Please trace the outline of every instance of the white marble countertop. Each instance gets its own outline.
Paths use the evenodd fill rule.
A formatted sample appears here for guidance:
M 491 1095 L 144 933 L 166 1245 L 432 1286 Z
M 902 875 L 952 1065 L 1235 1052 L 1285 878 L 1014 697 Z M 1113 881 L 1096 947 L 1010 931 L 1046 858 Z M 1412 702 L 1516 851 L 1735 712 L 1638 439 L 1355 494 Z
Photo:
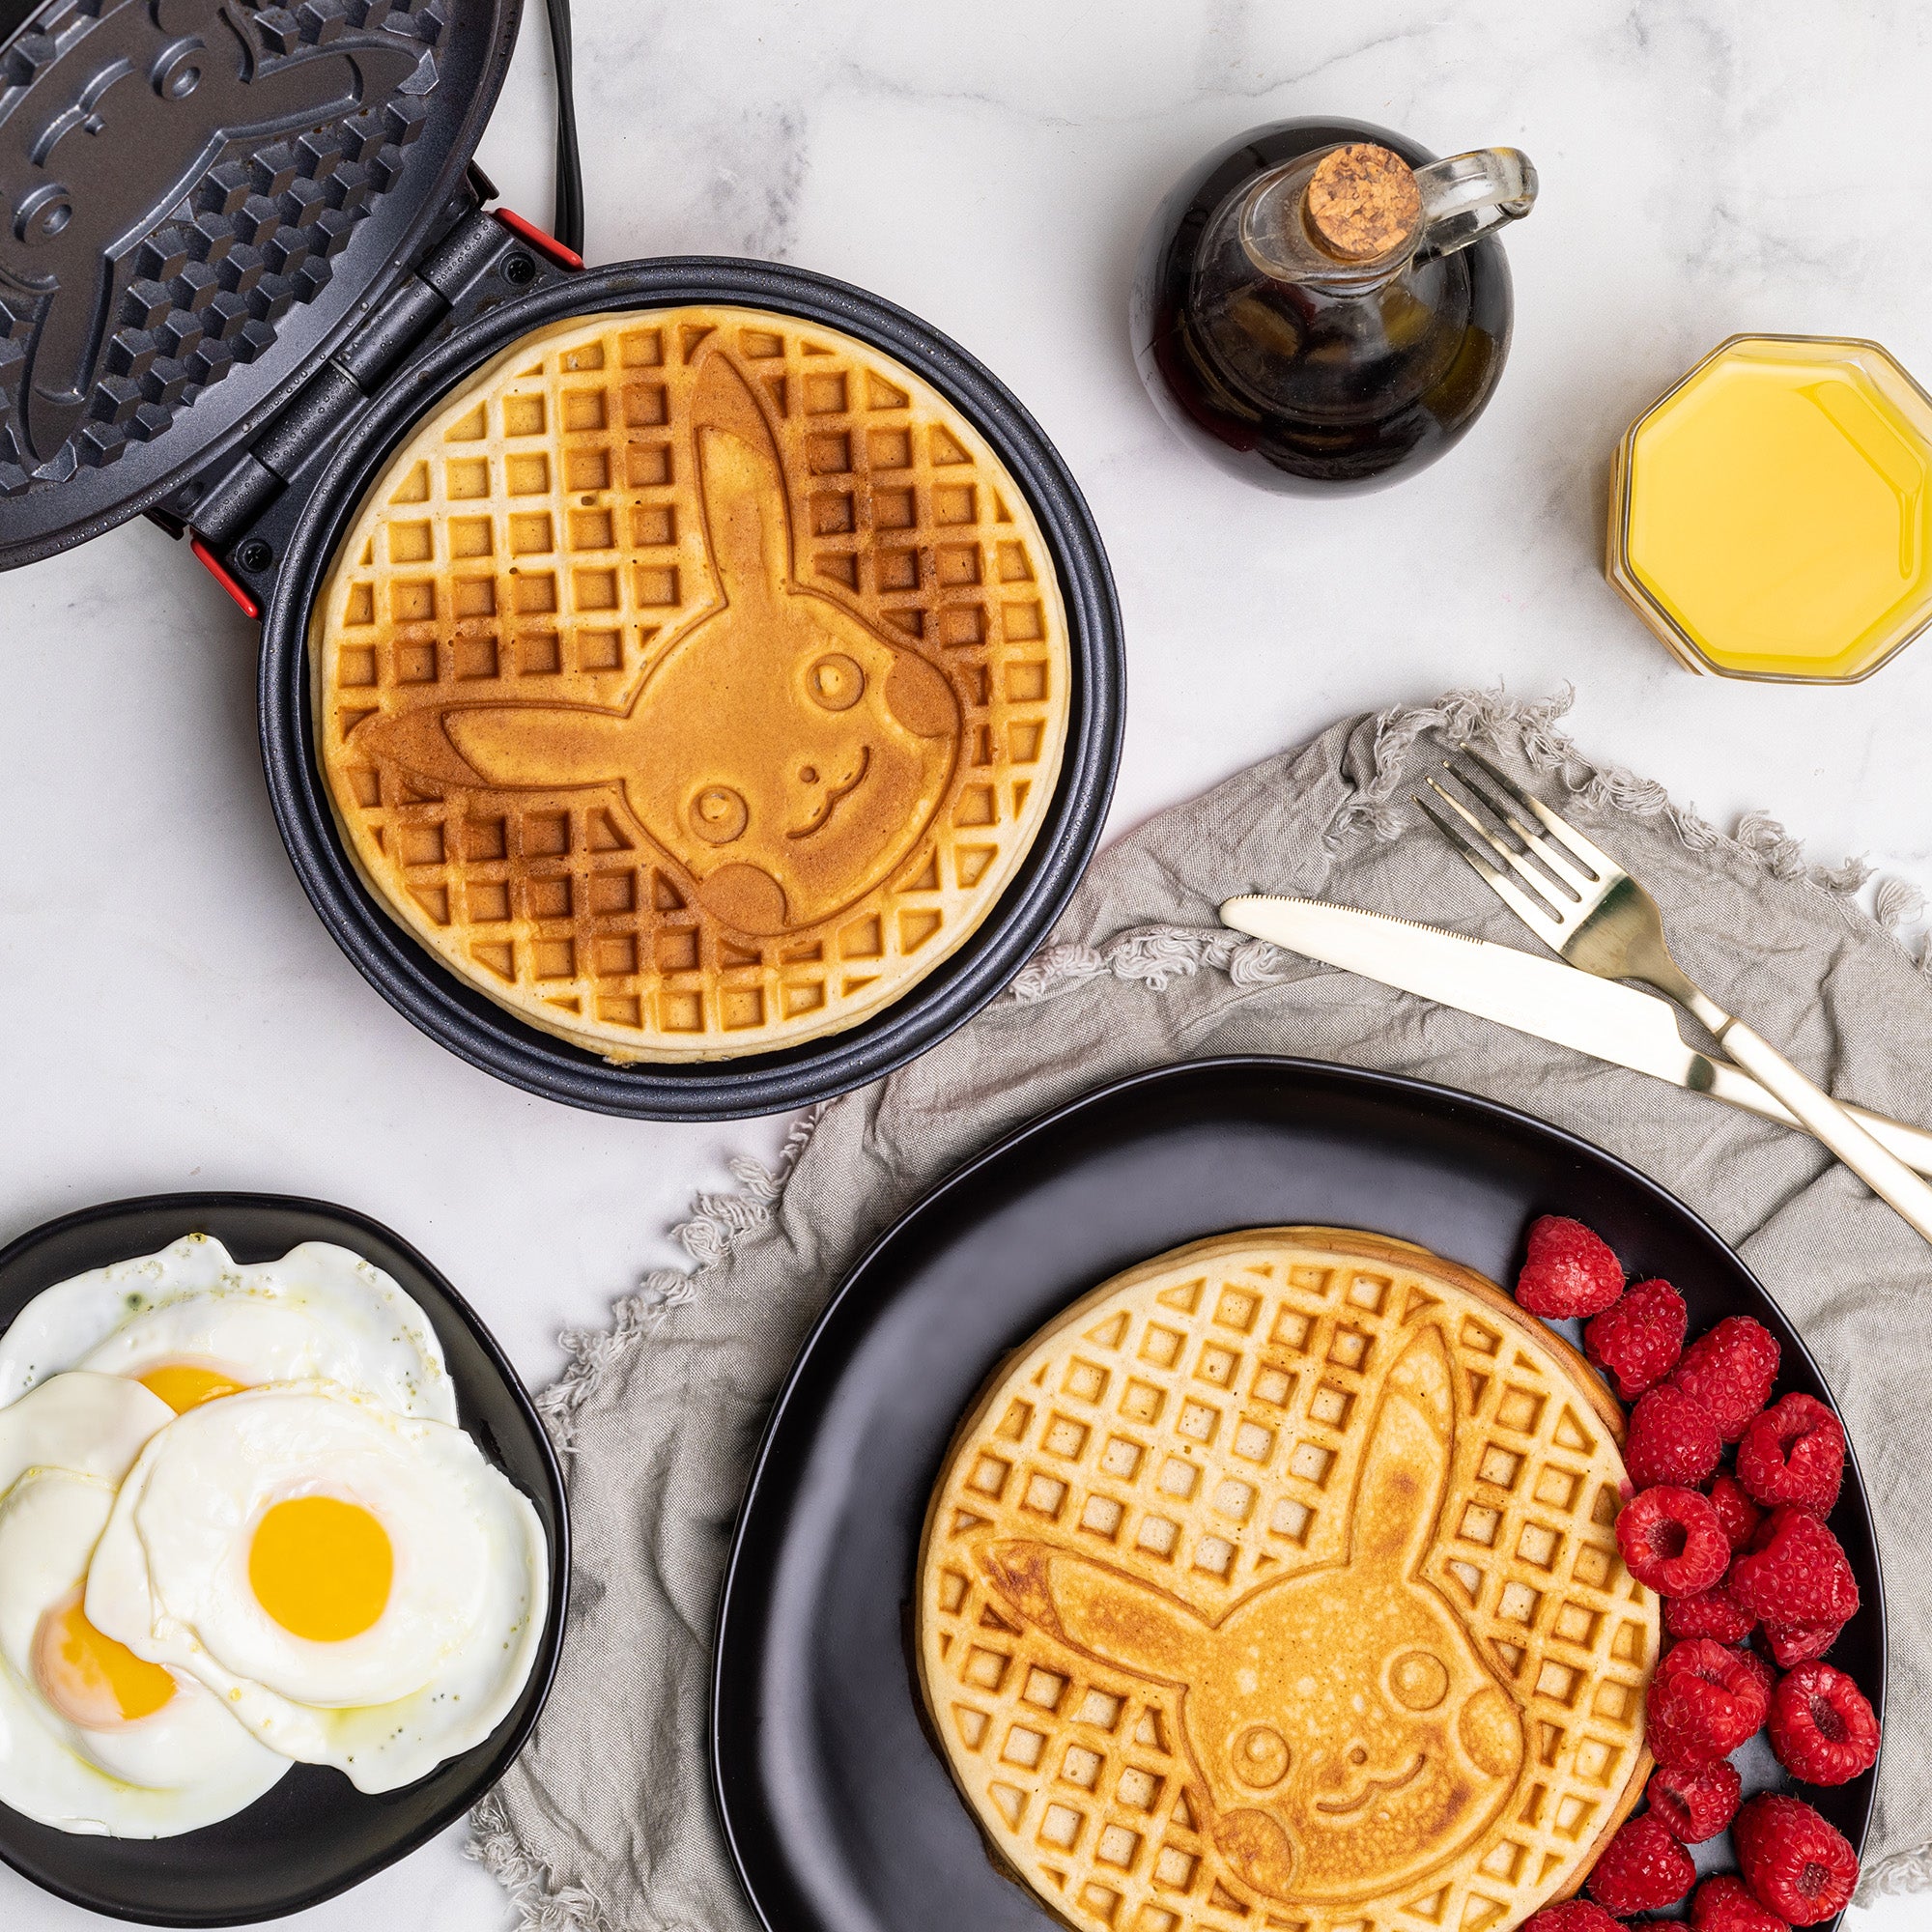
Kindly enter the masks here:
M 577 0 L 591 261 L 688 251 L 777 257 L 878 290 L 964 342 L 1016 390 L 1058 442 L 1087 491 L 1110 549 L 1128 627 L 1131 706 L 1114 831 L 1350 712 L 1498 681 L 1524 696 L 1576 685 L 1575 733 L 1722 822 L 1763 808 L 1831 862 L 1856 852 L 1932 888 L 1932 792 L 1920 781 L 1932 642 L 1854 689 L 1776 688 L 1688 675 L 1624 609 L 1600 575 L 1609 454 L 1627 420 L 1718 339 L 1741 329 L 1871 335 L 1932 380 L 1921 215 L 1932 197 L 1932 148 L 1915 137 L 1932 67 L 1932 16 L 1902 0 L 1574 0 L 1556 7 L 1399 0 L 983 0 L 969 9 L 868 0 Z M 774 1151 L 783 1122 L 681 1127 L 614 1122 L 520 1095 L 442 1053 L 369 990 L 314 918 L 281 851 L 259 773 L 252 632 L 181 548 L 141 525 L 0 582 L 0 1240 L 97 1199 L 202 1185 L 312 1194 L 359 1207 L 413 1239 L 474 1299 L 532 1386 L 558 1371 L 557 1329 L 595 1322 L 642 1269 L 672 1258 L 664 1232 L 734 1153 Z M 1275 498 L 1227 479 L 1171 440 L 1141 391 L 1125 343 L 1126 279 L 1143 223 L 1170 182 L 1208 148 L 1258 122 L 1317 111 L 1382 121 L 1442 153 L 1497 142 L 1522 146 L 1542 171 L 1542 201 L 1508 240 L 1519 308 L 1512 364 L 1487 416 L 1448 460 L 1385 495 L 1325 503 Z M 450 1835 L 292 1926 L 495 1932 L 512 1914 Z M 526 39 L 479 158 L 516 209 L 547 220 L 551 142 L 542 9 L 529 0 Z M 0 1869 L 0 1922 L 25 1932 L 98 1924 Z M 1932 1924 L 1932 1903 L 1899 1899 L 1853 1921 L 1859 1932 Z

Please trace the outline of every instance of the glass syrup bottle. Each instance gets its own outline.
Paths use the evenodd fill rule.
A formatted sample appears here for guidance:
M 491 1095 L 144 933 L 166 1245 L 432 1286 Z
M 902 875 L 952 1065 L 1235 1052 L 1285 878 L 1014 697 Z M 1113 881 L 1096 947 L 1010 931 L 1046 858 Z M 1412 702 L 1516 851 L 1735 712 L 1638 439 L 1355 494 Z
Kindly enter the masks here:
M 1173 190 L 1146 234 L 1129 317 L 1138 367 L 1157 408 L 1184 438 L 1233 474 L 1275 491 L 1317 495 L 1379 487 L 1434 462 L 1465 432 L 1492 394 L 1509 348 L 1513 308 L 1507 260 L 1491 231 L 1530 212 L 1537 190 L 1535 170 L 1520 151 L 1492 148 L 1438 160 L 1406 138 L 1359 122 L 1299 119 L 1250 130 L 1211 156 Z

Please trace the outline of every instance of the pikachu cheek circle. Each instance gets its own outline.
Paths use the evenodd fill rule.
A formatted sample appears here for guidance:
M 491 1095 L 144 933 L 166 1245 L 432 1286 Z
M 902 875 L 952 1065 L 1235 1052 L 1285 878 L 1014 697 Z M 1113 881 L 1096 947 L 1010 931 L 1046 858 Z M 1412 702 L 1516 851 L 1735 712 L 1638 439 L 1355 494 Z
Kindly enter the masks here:
M 1465 1703 L 1458 1719 L 1456 1735 L 1475 1766 L 1494 1777 L 1512 1775 L 1520 1765 L 1523 1749 L 1521 1723 L 1515 1707 L 1501 1691 L 1490 1687 Z

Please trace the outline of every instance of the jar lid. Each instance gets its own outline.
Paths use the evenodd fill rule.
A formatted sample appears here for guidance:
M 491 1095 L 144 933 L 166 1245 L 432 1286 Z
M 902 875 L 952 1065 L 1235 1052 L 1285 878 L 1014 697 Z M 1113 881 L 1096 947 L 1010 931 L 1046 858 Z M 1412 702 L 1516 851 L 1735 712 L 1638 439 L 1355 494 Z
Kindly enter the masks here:
M 522 0 L 168 0 L 102 6 L 99 0 L 0 1 L 0 569 L 85 542 L 155 503 L 182 479 L 248 439 L 358 320 L 371 298 L 442 228 L 499 89 L 516 35 Z

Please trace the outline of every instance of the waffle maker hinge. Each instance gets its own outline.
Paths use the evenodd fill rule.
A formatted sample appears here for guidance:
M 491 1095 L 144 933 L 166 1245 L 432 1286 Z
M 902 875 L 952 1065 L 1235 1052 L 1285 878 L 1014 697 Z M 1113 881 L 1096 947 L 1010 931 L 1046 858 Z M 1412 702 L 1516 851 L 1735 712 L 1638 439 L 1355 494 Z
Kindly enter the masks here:
M 309 492 L 292 487 L 321 477 L 343 431 L 393 382 L 410 380 L 408 365 L 416 354 L 493 306 L 582 270 L 575 253 L 516 214 L 480 206 L 495 190 L 474 168 L 451 207 L 451 218 L 422 258 L 368 301 L 363 322 L 308 379 L 248 446 L 185 483 L 147 514 L 173 535 L 191 537 L 196 553 L 245 612 L 258 616 L 273 582 L 280 550 L 276 527 L 294 517 Z

